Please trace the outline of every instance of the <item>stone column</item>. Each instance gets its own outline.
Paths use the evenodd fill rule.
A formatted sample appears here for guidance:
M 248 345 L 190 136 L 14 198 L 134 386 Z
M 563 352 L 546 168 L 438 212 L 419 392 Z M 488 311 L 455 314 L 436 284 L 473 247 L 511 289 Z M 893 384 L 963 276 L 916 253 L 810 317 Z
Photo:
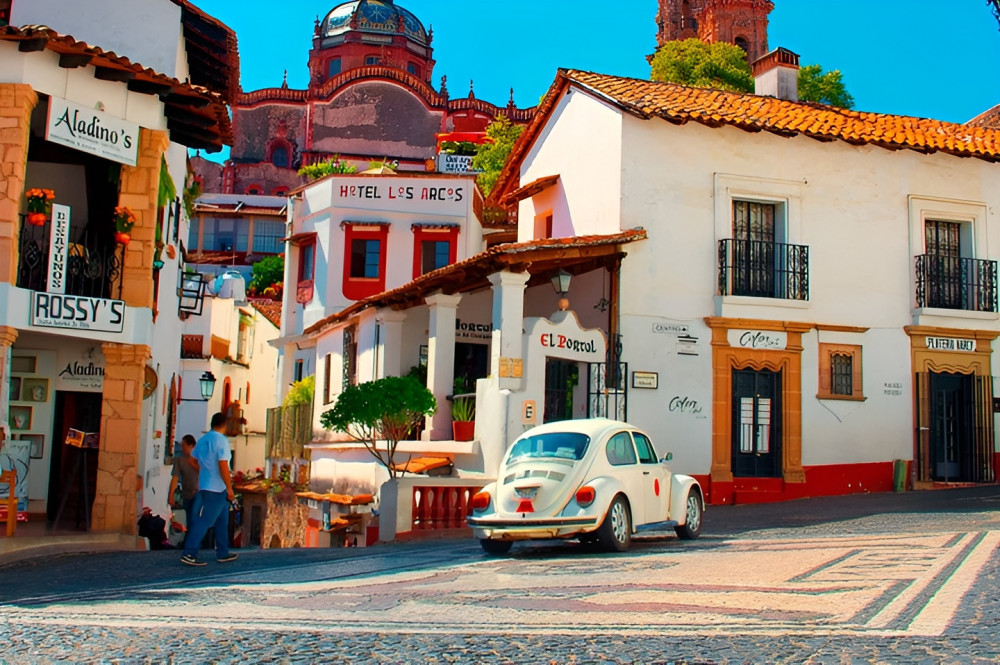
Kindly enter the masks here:
M 124 247 L 124 266 L 120 297 L 129 306 L 149 308 L 153 306 L 153 287 L 152 262 L 155 249 L 155 229 L 158 218 L 158 197 L 160 172 L 163 156 L 169 144 L 167 132 L 142 128 L 140 132 L 137 166 L 122 166 L 119 205 L 129 207 L 138 218 L 132 230 L 130 243 Z
M 499 389 L 520 390 L 522 380 L 520 376 L 509 376 L 507 371 L 501 371 L 501 359 L 522 360 L 524 293 L 527 282 L 530 276 L 527 272 L 517 273 L 504 271 L 488 276 L 493 290 L 491 361 L 490 374 L 499 378 Z
M 379 311 L 376 315 L 376 322 L 381 325 L 382 369 L 382 377 L 389 376 L 402 376 L 406 373 L 402 367 L 403 323 L 407 313 L 388 309 Z
M 17 329 L 7 326 L 0 326 L 0 426 L 9 436 L 10 428 L 8 421 L 10 394 L 9 395 L 11 348 L 16 339 L 18 334 Z
M 0 84 L 0 282 L 16 284 L 18 264 L 18 240 L 21 226 L 19 214 L 24 194 L 31 114 L 39 99 L 29 84 Z
M 140 447 L 145 445 L 142 418 L 144 372 L 146 361 L 152 356 L 149 346 L 112 343 L 103 343 L 102 349 L 106 359 L 104 380 L 97 482 L 92 517 L 92 528 L 96 531 L 114 531 L 135 535 L 138 516 L 137 495 L 139 488 L 138 464 Z
M 428 366 L 427 385 L 437 401 L 437 411 L 426 419 L 426 428 L 423 434 L 424 440 L 452 440 L 450 401 L 446 400 L 448 395 L 453 393 L 454 372 L 455 334 L 458 306 L 462 295 L 447 295 L 440 292 L 425 298 L 429 311 L 428 350 Z

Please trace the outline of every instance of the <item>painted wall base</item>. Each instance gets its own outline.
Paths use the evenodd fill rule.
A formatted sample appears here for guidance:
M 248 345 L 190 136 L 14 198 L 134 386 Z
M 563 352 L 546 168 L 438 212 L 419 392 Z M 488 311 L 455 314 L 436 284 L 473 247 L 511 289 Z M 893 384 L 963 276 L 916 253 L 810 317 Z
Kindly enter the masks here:
M 731 482 L 711 482 L 710 475 L 698 475 L 694 476 L 701 484 L 706 494 L 706 502 L 710 505 L 765 503 L 784 501 L 802 498 L 893 491 L 893 461 L 875 463 L 809 466 L 804 466 L 806 483 L 789 483 L 780 478 L 736 478 Z

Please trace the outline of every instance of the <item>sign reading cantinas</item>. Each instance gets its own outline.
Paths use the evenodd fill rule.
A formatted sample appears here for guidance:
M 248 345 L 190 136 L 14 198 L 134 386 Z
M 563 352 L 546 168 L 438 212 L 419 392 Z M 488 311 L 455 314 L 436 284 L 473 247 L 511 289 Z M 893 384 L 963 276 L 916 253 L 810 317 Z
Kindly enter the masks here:
M 50 97 L 46 127 L 46 140 L 127 165 L 135 166 L 137 162 L 139 135 L 139 125 L 98 110 L 79 105 L 64 99 L 52 96 Z

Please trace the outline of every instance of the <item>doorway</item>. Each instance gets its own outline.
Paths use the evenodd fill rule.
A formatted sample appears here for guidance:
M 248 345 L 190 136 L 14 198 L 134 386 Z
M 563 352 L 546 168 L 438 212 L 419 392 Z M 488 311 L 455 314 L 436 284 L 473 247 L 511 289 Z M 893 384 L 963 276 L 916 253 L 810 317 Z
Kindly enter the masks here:
M 95 432 L 99 434 L 103 396 L 101 392 L 78 392 L 56 391 L 55 416 L 46 509 L 49 524 L 54 522 L 65 496 L 66 500 L 58 527 L 74 524 L 79 528 L 89 528 L 84 519 L 84 514 L 90 514 L 95 495 L 98 460 L 98 450 L 88 450 L 85 455 L 80 449 L 64 444 L 70 428 L 88 432 Z M 90 505 L 84 506 L 83 500 L 82 473 L 77 463 L 78 455 L 81 461 L 86 458 L 87 499 Z
M 973 374 L 941 373 L 931 372 L 929 377 L 930 399 L 930 462 L 932 479 L 945 482 L 974 480 L 962 468 L 969 466 L 963 462 L 971 458 L 974 445 Z
M 579 367 L 577 362 L 553 358 L 546 358 L 546 368 L 543 423 L 573 419 L 574 396 L 575 389 L 579 382 Z
M 735 477 L 781 477 L 782 414 L 781 403 L 781 371 L 743 369 L 732 371 L 733 410 L 732 417 L 732 472 Z

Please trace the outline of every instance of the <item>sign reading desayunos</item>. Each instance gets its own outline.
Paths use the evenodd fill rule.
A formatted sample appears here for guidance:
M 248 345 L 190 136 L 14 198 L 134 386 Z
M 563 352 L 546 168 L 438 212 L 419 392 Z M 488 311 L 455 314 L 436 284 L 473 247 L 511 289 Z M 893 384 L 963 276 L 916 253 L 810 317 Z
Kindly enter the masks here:
M 728 331 L 727 338 L 730 345 L 734 347 L 762 350 L 783 350 L 787 348 L 787 333 L 782 331 L 769 331 L 732 329 Z
M 52 207 L 52 223 L 50 235 L 50 242 L 47 287 L 48 292 L 61 294 L 65 292 L 70 222 L 70 206 L 55 204 Z
M 139 125 L 98 110 L 90 108 L 54 96 L 50 97 L 45 139 L 49 141 L 127 165 L 135 166 L 137 162 L 139 135 Z

